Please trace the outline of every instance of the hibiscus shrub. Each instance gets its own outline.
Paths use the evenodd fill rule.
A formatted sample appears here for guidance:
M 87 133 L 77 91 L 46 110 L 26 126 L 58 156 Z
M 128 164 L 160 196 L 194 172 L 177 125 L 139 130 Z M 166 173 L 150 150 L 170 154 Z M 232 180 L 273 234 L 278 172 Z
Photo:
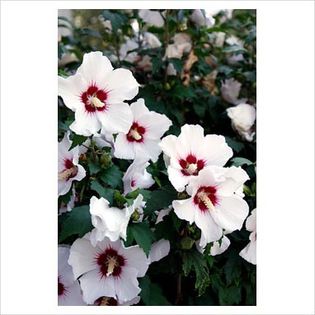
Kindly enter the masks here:
M 58 57 L 59 91 L 58 104 L 59 126 L 58 199 L 59 249 L 58 296 L 60 305 L 256 305 L 256 148 L 255 125 L 256 89 L 256 14 L 254 10 L 219 10 L 215 11 L 193 10 L 71 10 L 72 18 L 59 17 L 59 28 L 65 31 L 58 41 Z

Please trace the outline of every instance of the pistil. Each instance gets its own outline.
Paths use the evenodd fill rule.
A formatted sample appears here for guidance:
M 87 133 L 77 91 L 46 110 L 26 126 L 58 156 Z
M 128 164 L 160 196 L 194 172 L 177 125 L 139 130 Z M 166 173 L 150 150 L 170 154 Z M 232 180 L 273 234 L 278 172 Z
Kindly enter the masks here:
M 94 96 L 90 98 L 90 103 L 96 108 L 101 108 L 105 106 L 106 105 L 95 96 Z
M 209 198 L 207 193 L 203 191 L 202 191 L 198 193 L 197 196 L 207 208 L 209 210 L 213 210 L 215 209 L 213 204 L 210 198 Z
M 138 141 L 138 140 L 142 139 L 142 137 L 139 132 L 135 129 L 131 129 L 129 133 L 131 137 L 132 137 L 136 140 Z

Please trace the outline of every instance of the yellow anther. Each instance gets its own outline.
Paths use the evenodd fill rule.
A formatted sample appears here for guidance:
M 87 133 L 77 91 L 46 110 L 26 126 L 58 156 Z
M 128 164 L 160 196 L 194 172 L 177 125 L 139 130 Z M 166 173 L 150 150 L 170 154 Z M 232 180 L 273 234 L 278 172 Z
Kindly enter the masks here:
M 77 168 L 78 167 L 74 166 L 61 172 L 59 172 L 58 176 L 58 180 L 68 180 L 71 176 L 75 176 L 77 172 Z
M 90 102 L 94 107 L 99 108 L 103 107 L 106 105 L 95 96 L 94 96 L 90 98 Z
M 106 264 L 107 262 L 107 271 L 106 276 L 110 276 L 114 271 L 115 268 L 118 264 L 117 260 L 116 259 L 116 258 L 111 256 L 111 257 L 108 258 Z
M 102 297 L 100 304 L 100 306 L 107 306 L 109 303 L 110 298 L 108 297 Z
M 213 204 L 211 200 L 208 196 L 208 194 L 203 191 L 202 191 L 198 193 L 197 196 L 203 203 L 207 208 L 209 210 L 213 210 L 215 209 Z
M 143 138 L 142 137 L 138 132 L 136 129 L 131 129 L 129 133 L 131 137 L 132 136 L 135 140 L 139 140 Z
M 198 169 L 197 164 L 190 164 L 188 165 L 190 166 L 186 167 L 186 171 L 190 174 L 194 174 L 197 169 Z

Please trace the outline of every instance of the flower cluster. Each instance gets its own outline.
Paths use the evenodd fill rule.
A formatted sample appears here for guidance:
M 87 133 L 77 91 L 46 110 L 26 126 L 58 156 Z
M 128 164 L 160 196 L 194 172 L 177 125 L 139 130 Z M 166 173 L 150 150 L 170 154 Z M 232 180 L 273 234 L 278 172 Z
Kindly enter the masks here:
M 114 43 L 114 51 L 110 51 L 110 44 L 99 50 L 85 47 L 69 67 L 59 73 L 59 106 L 62 117 L 59 131 L 58 182 L 59 247 L 58 252 L 58 305 L 73 305 L 116 306 L 123 305 L 170 305 L 169 299 L 180 305 L 186 297 L 183 291 L 194 287 L 197 292 L 196 296 L 218 294 L 220 304 L 228 304 L 229 288 L 241 291 L 239 274 L 228 269 L 242 267 L 242 272 L 253 272 L 256 261 L 255 163 L 237 153 L 242 152 L 251 159 L 254 153 L 256 108 L 252 93 L 247 93 L 242 75 L 231 77 L 228 66 L 219 66 L 223 54 L 227 65 L 236 65 L 247 60 L 246 41 L 227 33 L 211 29 L 215 24 L 233 26 L 232 11 L 188 10 L 171 15 L 170 10 L 144 10 L 103 11 L 100 19 L 106 34 Z M 218 275 L 223 261 L 228 261 L 223 267 L 227 275 L 223 281 Z M 157 284 L 161 278 L 165 285 L 161 288 Z M 161 29 L 166 28 L 165 39 L 161 35 Z M 189 27 L 199 31 L 189 33 Z M 227 287 L 223 295 L 221 287 Z

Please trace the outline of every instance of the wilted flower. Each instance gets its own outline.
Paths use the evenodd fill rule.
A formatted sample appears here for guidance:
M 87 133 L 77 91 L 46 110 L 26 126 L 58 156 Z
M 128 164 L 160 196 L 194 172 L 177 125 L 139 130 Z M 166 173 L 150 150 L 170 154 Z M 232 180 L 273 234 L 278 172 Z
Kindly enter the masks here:
M 183 200 L 177 200 L 173 201 L 172 205 L 176 214 L 179 218 L 188 221 L 191 225 L 194 221 L 201 231 L 201 244 L 217 241 L 223 236 L 223 228 L 226 233 L 241 229 L 244 221 L 248 214 L 248 204 L 240 196 L 235 193 L 249 178 L 245 171 L 240 168 L 234 167 L 226 168 L 214 166 L 209 166 L 199 172 L 198 176 L 192 178 L 187 188 L 187 191 L 191 198 Z
M 77 280 L 75 280 L 71 266 L 68 263 L 69 254 L 70 246 L 63 245 L 58 247 L 58 305 L 63 306 L 75 306 L 86 305 L 83 300 L 81 292 L 80 286 Z
M 155 182 L 152 177 L 152 175 L 148 173 L 146 169 L 149 165 L 149 163 L 140 159 L 141 160 L 135 160 L 128 168 L 123 178 L 124 188 L 124 194 L 127 194 L 132 191 L 138 188 L 148 188 L 152 186 Z
M 191 21 L 195 23 L 198 26 L 205 26 L 210 27 L 214 25 L 215 23 L 215 19 L 211 16 L 213 15 L 208 13 L 213 13 L 208 11 L 197 9 L 195 9 L 191 15 L 190 17 Z
M 130 107 L 133 115 L 133 121 L 129 130 L 127 133 L 118 133 L 115 143 L 115 149 L 114 154 L 116 158 L 129 159 L 141 158 L 141 160 L 151 160 L 156 163 L 161 150 L 158 144 L 163 134 L 168 130 L 172 123 L 164 114 L 160 114 L 153 111 L 149 111 L 145 104 L 143 99 L 138 99 L 136 102 L 132 103 Z
M 141 290 L 137 278 L 144 276 L 148 268 L 150 262 L 143 251 L 139 246 L 132 246 L 126 248 L 121 240 L 117 240 L 116 242 L 112 242 L 107 238 L 100 242 L 97 242 L 95 248 L 90 242 L 90 232 L 83 237 L 76 240 L 72 245 L 70 251 L 70 256 L 68 262 L 72 266 L 74 275 L 76 279 L 80 277 L 80 282 L 83 293 L 83 298 L 86 303 L 92 304 L 100 297 L 111 297 L 123 303 L 134 299 Z
M 199 125 L 186 125 L 181 128 L 181 133 L 178 137 L 171 135 L 164 137 L 160 143 L 160 146 L 165 154 L 171 159 L 167 169 L 169 178 L 170 181 L 177 191 L 181 192 L 185 190 L 185 186 L 190 182 L 190 180 L 198 175 L 200 171 L 210 165 L 224 166 L 227 161 L 232 157 L 233 153 L 232 149 L 227 144 L 223 136 L 215 135 L 208 135 L 204 136 L 204 129 Z
M 115 241 L 121 237 L 126 240 L 127 225 L 128 225 L 131 216 L 135 210 L 137 208 L 141 205 L 143 200 L 143 196 L 139 195 L 134 201 L 132 205 L 123 209 L 121 209 L 114 207 L 110 207 L 108 201 L 102 197 L 98 199 L 94 196 L 90 199 L 90 210 L 92 225 L 95 227 L 90 234 L 91 240 L 92 245 L 95 246 L 98 241 L 102 241 L 107 236 L 111 241 Z
M 222 83 L 221 90 L 222 98 L 226 101 L 232 104 L 237 104 L 239 95 L 241 88 L 241 86 L 242 84 L 236 80 L 232 78 L 223 81 Z
M 245 226 L 248 231 L 251 232 L 249 237 L 250 243 L 238 254 L 247 261 L 255 265 L 256 265 L 256 209 L 252 210 L 251 215 L 247 218 Z
M 172 38 L 173 42 L 173 44 L 169 44 L 166 49 L 165 56 L 168 58 L 176 58 L 181 59 L 184 53 L 189 53 L 192 48 L 192 46 L 191 39 L 189 35 L 185 33 L 178 33 Z
M 84 168 L 79 164 L 80 148 L 77 146 L 69 151 L 72 143 L 69 139 L 69 133 L 66 133 L 62 141 L 58 145 L 58 196 L 66 194 L 70 189 L 73 181 L 80 181 L 85 177 L 86 173 Z
M 70 129 L 81 135 L 89 136 L 98 132 L 102 126 L 113 132 L 127 132 L 130 126 L 132 117 L 129 105 L 122 101 L 132 99 L 137 95 L 139 85 L 129 70 L 120 68 L 114 70 L 108 58 L 103 56 L 101 52 L 92 52 L 84 55 L 82 64 L 77 70 L 76 74 L 67 78 L 59 77 L 59 94 L 62 98 L 66 106 L 75 112 L 75 121 L 70 125 Z
M 240 135 L 242 137 L 248 141 L 252 141 L 255 134 L 255 133 L 252 128 L 255 122 L 256 116 L 256 111 L 254 106 L 247 104 L 239 104 L 239 105 L 232 107 L 228 108 L 227 111 L 228 116 L 231 118 L 232 122 L 232 126 Z
M 143 39 L 144 45 L 148 47 L 149 48 L 156 48 L 161 47 L 162 44 L 161 43 L 157 36 L 152 33 L 148 32 L 144 32 L 143 35 Z
M 164 21 L 159 11 L 155 11 L 146 9 L 141 9 L 138 13 L 142 20 L 149 25 L 155 26 L 158 27 L 163 27 L 164 25 Z

